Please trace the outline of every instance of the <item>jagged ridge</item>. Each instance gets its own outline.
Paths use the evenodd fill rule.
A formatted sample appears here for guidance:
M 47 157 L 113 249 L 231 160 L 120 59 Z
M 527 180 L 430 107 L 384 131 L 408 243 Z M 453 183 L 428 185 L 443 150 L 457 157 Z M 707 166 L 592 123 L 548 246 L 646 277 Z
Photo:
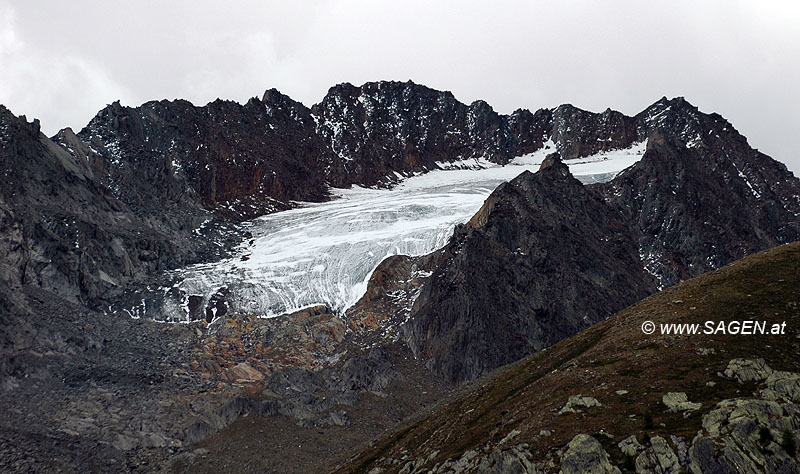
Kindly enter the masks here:
M 197 203 L 226 217 L 248 218 L 289 207 L 292 200 L 325 200 L 328 186 L 379 185 L 395 183 L 398 175 L 438 168 L 437 163 L 480 157 L 499 164 L 540 149 L 549 138 L 565 160 L 585 156 L 606 150 L 624 148 L 647 137 L 656 128 L 667 128 L 686 141 L 706 141 L 704 116 L 682 99 L 660 101 L 633 118 L 609 109 L 599 115 L 568 105 L 534 112 L 520 109 L 509 115 L 497 114 L 485 101 L 463 104 L 452 95 L 409 82 L 369 82 L 359 87 L 344 83 L 331 88 L 321 102 L 310 109 L 273 89 L 243 105 L 218 100 L 200 108 L 182 100 L 149 102 L 133 109 L 116 103 L 105 108 L 77 135 L 99 153 L 100 159 L 91 160 L 102 172 L 103 180 L 121 199 L 136 209 L 149 207 L 136 195 L 160 197 L 160 202 L 171 203 L 194 195 Z

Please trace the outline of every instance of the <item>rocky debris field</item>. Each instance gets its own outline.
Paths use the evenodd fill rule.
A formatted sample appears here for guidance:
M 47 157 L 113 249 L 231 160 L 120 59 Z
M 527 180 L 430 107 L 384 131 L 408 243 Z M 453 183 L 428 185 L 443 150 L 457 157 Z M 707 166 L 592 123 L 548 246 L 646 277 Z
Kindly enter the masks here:
M 190 369 L 189 350 L 201 342 L 202 329 L 196 325 L 176 325 L 167 327 L 147 321 L 108 317 L 34 288 L 26 288 L 23 293 L 4 295 L 14 310 L 3 315 L 2 385 L 0 399 L 5 414 L 0 431 L 3 447 L 0 453 L 0 470 L 12 472 L 147 472 L 159 470 L 167 458 L 182 445 L 186 435 L 184 428 L 197 412 L 214 405 L 208 397 L 215 384 Z
M 341 319 L 318 306 L 270 320 L 232 313 L 209 323 L 168 324 L 94 312 L 39 289 L 27 287 L 22 292 L 4 294 L 10 311 L 3 313 L 0 401 L 7 415 L 0 423 L 0 471 L 27 472 L 217 472 L 248 472 L 256 466 L 265 472 L 306 472 L 325 469 L 354 448 L 449 393 L 454 386 L 429 378 L 422 362 L 414 359 L 406 347 L 381 333 L 381 326 L 348 331 Z M 266 446 L 282 446 L 283 457 L 262 456 Z

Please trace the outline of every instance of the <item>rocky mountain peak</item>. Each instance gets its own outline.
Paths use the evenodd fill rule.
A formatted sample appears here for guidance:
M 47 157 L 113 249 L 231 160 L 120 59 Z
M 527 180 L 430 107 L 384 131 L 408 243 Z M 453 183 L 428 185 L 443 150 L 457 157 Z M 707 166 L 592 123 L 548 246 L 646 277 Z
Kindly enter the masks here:
M 61 146 L 61 148 L 67 152 L 73 157 L 73 161 L 83 170 L 83 174 L 94 179 L 94 171 L 95 167 L 98 163 L 99 157 L 95 151 L 86 143 L 77 136 L 71 128 L 68 127 L 61 130 L 51 138 L 52 142 Z
M 0 137 L 10 142 L 15 135 L 23 134 L 29 137 L 38 138 L 41 133 L 41 125 L 39 120 L 35 118 L 29 123 L 25 115 L 16 116 L 11 111 L 0 103 Z
M 299 102 L 295 101 L 288 96 L 273 88 L 272 88 L 265 91 L 262 97 L 261 102 L 266 105 L 286 109 L 293 109 L 297 111 L 302 111 L 306 114 L 308 114 L 309 110 Z
M 572 159 L 590 155 L 606 150 L 627 148 L 639 139 L 634 120 L 618 112 L 606 112 L 599 114 L 580 109 L 569 104 L 563 104 L 552 111 L 552 129 L 550 136 L 561 156 L 565 159 Z
M 475 100 L 470 104 L 470 108 L 477 111 L 479 113 L 490 114 L 494 112 L 494 109 L 486 101 L 482 100 Z
M 114 119 L 114 118 L 127 115 L 127 111 L 129 110 L 129 107 L 123 106 L 119 100 L 116 100 L 99 111 L 98 112 L 90 123 L 90 126 L 97 118 L 97 121 L 103 120 Z
M 217 100 L 199 108 L 187 101 L 153 101 L 136 108 L 125 108 L 116 103 L 101 111 L 79 135 L 85 141 L 89 142 L 102 158 L 103 180 L 119 198 L 143 213 L 159 212 L 144 196 L 160 196 L 162 205 L 196 216 L 202 207 L 229 218 L 242 219 L 288 208 L 292 200 L 319 201 L 327 196 L 324 174 L 331 156 L 314 132 L 314 122 L 307 108 L 274 90 L 265 92 L 263 101 L 254 99 L 243 105 L 230 101 Z M 140 173 L 130 173 L 135 167 Z
M 484 103 L 478 102 L 470 106 L 457 101 L 450 92 L 439 91 L 411 82 L 382 81 L 366 83 L 359 87 L 347 83 L 334 86 L 321 102 L 311 108 L 317 124 L 317 133 L 336 155 L 345 172 L 347 180 L 369 185 L 389 184 L 396 179 L 394 172 L 407 173 L 438 168 L 437 163 L 474 158 L 483 158 L 500 163 L 510 160 L 508 131 L 504 119 Z
M 606 204 L 602 196 L 573 177 L 558 156 L 553 155 L 538 173 L 526 172 L 495 190 L 468 225 L 457 228 L 450 242 L 441 250 L 431 255 L 435 269 L 418 297 L 407 326 L 409 343 L 418 355 L 430 359 L 433 369 L 449 380 L 464 381 L 544 347 L 607 316 L 601 308 L 613 306 L 619 309 L 653 291 L 654 280 L 644 273 L 638 259 L 636 239 L 628 233 L 620 215 Z M 563 285 L 566 278 L 576 284 Z
M 351 96 L 359 91 L 360 88 L 356 86 L 349 82 L 343 82 L 330 87 L 328 90 L 325 97 L 344 96 Z
M 189 231 L 175 229 L 168 235 L 139 219 L 98 180 L 88 157 L 92 156 L 87 144 L 79 141 L 71 130 L 63 130 L 51 140 L 41 133 L 37 124 L 29 124 L 22 117 L 12 120 L 6 131 L 9 140 L 0 147 L 0 161 L 6 170 L 0 196 L 3 209 L 0 226 L 10 231 L 0 233 L 0 254 L 7 256 L 0 265 L 0 276 L 23 284 L 39 287 L 74 302 L 90 302 L 94 305 L 104 298 L 114 295 L 127 283 L 168 265 L 173 266 L 185 262 L 177 249 Z
M 555 151 L 555 153 L 548 154 L 542 162 L 539 169 L 540 172 L 544 170 L 549 168 L 553 168 L 562 172 L 569 174 L 569 168 L 563 162 L 559 153 Z
M 17 117 L 7 108 L 4 105 L 0 104 L 0 125 L 7 125 L 11 122 L 24 118 L 24 115 L 19 118 Z

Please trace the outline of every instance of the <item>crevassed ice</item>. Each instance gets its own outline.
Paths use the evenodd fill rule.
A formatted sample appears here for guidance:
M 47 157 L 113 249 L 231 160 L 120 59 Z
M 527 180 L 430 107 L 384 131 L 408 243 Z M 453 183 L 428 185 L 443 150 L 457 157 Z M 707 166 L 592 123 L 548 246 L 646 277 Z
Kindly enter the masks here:
M 436 171 L 409 178 L 392 190 L 378 190 L 356 187 L 346 190 L 335 190 L 336 199 L 258 218 L 249 224 L 255 240 L 237 248 L 235 257 L 211 264 L 195 265 L 175 272 L 178 287 L 184 295 L 203 295 L 206 299 L 221 287 L 229 288 L 231 310 L 271 317 L 314 304 L 326 304 L 335 311 L 343 312 L 365 293 L 367 281 L 375 267 L 386 257 L 397 254 L 422 255 L 442 247 L 451 236 L 454 226 L 469 219 L 498 185 L 513 178 L 525 170 L 536 171 L 544 157 L 555 149 L 550 143 L 550 148 L 518 158 L 504 167 L 481 162 L 479 169 Z M 628 149 L 567 161 L 573 174 L 584 182 L 606 181 L 641 158 L 645 147 L 640 143 Z M 188 314 L 166 315 L 171 320 L 186 320 Z M 186 308 L 177 301 L 173 308 Z

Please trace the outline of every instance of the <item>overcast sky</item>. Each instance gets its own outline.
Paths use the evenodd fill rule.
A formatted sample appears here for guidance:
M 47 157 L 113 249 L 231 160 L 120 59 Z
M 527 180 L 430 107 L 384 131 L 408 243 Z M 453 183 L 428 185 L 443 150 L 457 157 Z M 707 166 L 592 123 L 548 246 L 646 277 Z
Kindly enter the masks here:
M 800 176 L 800 154 L 797 150 L 800 97 L 800 2 L 789 0 L 643 2 L 639 0 L 609 1 L 396 1 L 358 0 L 332 1 L 106 1 L 0 0 L 0 101 L 18 115 L 41 118 L 44 131 L 51 135 L 65 126 L 80 130 L 101 107 L 117 99 L 132 107 L 150 99 L 185 98 L 201 105 L 220 97 L 243 102 L 273 86 L 309 106 L 321 100 L 329 87 L 340 82 L 361 83 L 376 80 L 411 80 L 438 89 L 450 90 L 464 103 L 483 98 L 502 114 L 521 108 L 535 109 L 569 103 L 596 112 L 610 107 L 632 115 L 664 96 L 684 96 L 703 111 L 723 114 L 756 147 L 785 163 Z

